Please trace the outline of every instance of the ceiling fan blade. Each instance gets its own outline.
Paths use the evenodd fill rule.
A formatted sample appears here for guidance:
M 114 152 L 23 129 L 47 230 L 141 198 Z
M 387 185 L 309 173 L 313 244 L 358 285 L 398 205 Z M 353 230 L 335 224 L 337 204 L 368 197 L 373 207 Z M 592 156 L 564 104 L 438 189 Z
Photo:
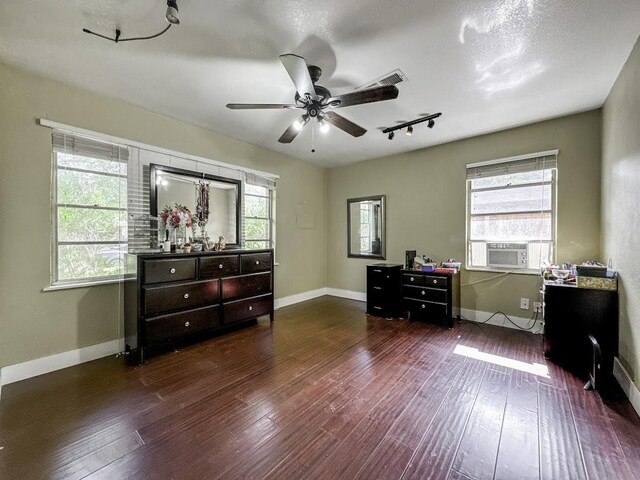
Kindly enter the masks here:
M 304 123 L 301 128 L 298 124 L 301 120 L 296 120 L 288 127 L 278 140 L 279 143 L 291 143 L 301 131 L 306 123 Z
M 329 98 L 326 103 L 330 105 L 335 102 L 339 102 L 339 104 L 335 105 L 336 108 L 388 100 L 397 98 L 399 91 L 397 87 L 393 85 L 388 85 L 384 86 L 376 87 L 336 96 Z
M 317 96 L 313 82 L 309 73 L 307 64 L 304 58 L 294 54 L 284 54 L 279 57 L 282 63 L 292 80 L 301 98 L 305 98 L 310 95 L 313 99 Z
M 365 134 L 367 130 L 354 123 L 342 116 L 334 112 L 324 112 L 324 120 L 338 128 L 355 137 L 359 137 Z
M 234 103 L 230 103 L 225 106 L 230 109 L 290 109 L 299 108 L 298 106 L 291 104 L 254 104 Z

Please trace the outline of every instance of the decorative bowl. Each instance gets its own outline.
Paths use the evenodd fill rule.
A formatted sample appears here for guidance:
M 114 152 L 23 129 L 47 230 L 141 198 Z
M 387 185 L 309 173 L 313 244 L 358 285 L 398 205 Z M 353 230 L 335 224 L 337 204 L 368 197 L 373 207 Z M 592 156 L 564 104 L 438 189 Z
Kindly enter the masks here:
M 557 279 L 563 280 L 567 279 L 571 272 L 571 270 L 565 269 L 552 269 L 552 275 Z

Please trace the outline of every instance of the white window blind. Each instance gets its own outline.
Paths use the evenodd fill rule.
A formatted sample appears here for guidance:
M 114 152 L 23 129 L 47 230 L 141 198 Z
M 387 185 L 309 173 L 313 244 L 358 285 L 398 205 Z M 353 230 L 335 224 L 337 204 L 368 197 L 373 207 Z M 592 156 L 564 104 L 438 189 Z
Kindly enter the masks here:
M 120 277 L 123 273 L 125 254 L 127 250 L 127 226 L 126 209 L 127 163 L 130 153 L 126 146 L 98 140 L 53 129 L 52 134 L 53 164 L 52 175 L 52 219 L 53 223 L 52 262 L 52 285 L 77 284 L 88 284 Z

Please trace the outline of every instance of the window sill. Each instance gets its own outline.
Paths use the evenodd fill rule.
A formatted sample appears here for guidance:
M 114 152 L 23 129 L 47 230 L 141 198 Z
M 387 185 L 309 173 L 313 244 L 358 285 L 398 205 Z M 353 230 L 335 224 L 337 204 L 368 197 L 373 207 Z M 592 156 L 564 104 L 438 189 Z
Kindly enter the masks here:
M 539 270 L 523 269 L 512 270 L 506 269 L 489 268 L 477 267 L 465 267 L 466 271 L 480 272 L 502 274 L 510 274 L 525 275 L 540 276 L 541 274 Z
M 123 278 L 104 280 L 98 280 L 89 282 L 75 283 L 69 283 L 53 285 L 43 288 L 41 292 L 47 292 L 63 290 L 75 289 L 91 287 L 103 285 L 118 284 L 127 281 L 131 281 L 136 279 L 133 277 L 123 277 Z

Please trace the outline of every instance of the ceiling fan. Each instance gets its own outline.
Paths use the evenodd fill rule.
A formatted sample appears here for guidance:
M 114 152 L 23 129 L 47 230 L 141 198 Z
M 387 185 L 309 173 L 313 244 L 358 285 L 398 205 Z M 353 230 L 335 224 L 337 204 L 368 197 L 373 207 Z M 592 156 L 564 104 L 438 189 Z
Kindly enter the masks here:
M 333 97 L 328 89 L 316 84 L 321 75 L 322 71 L 318 66 L 308 65 L 303 57 L 293 54 L 284 54 L 279 57 L 297 89 L 293 104 L 256 104 L 230 103 L 225 106 L 230 109 L 300 109 L 304 111 L 301 118 L 293 122 L 277 140 L 281 143 L 291 143 L 306 124 L 315 117 L 321 126 L 321 130 L 326 130 L 329 123 L 355 137 L 359 137 L 366 133 L 365 129 L 331 110 L 336 108 L 388 100 L 397 98 L 399 92 L 396 86 L 389 85 L 365 89 Z

